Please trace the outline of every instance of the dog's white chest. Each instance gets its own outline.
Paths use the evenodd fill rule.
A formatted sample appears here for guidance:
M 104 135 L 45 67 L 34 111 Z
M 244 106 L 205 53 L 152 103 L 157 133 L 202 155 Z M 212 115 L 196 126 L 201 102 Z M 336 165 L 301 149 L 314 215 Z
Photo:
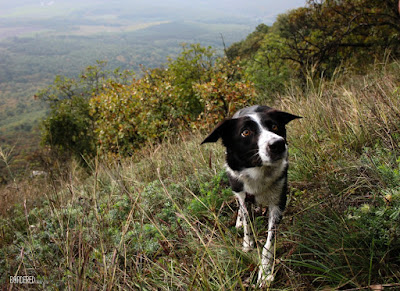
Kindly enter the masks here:
M 245 169 L 241 171 L 234 171 L 227 166 L 226 167 L 230 174 L 237 179 L 243 183 L 244 187 L 243 191 L 249 194 L 254 195 L 256 203 L 262 206 L 275 205 L 279 203 L 281 192 L 285 179 L 278 179 L 281 177 L 287 166 L 287 162 L 283 161 L 278 167 L 257 167 Z

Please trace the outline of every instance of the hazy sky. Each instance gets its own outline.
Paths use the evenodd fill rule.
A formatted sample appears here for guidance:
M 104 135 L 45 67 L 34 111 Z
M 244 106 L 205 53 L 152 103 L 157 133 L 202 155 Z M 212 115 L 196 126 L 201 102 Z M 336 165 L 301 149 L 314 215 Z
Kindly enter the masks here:
M 282 0 L 278 1 L 274 0 L 213 0 L 165 0 L 119 0 L 87 0 L 83 1 L 77 0 L 11 0 L 0 0 L 0 8 L 5 7 L 9 8 L 13 8 L 26 5 L 55 5 L 59 3 L 71 3 L 75 4 L 80 3 L 90 4 L 113 3 L 120 5 L 124 3 L 130 2 L 134 2 L 138 4 L 143 3 L 149 3 L 158 4 L 162 3 L 169 4 L 181 3 L 185 2 L 191 5 L 197 6 L 200 3 L 204 3 L 215 4 L 217 5 L 222 3 L 228 6 L 245 6 L 260 5 L 271 6 L 271 9 L 289 9 L 293 7 L 301 6 L 305 4 L 306 0 Z
M 306 0 L 208 0 L 10 0 L 0 0 L 0 17 L 22 17 L 22 15 L 37 16 L 43 16 L 66 15 L 73 10 L 78 10 L 83 11 L 97 9 L 108 9 L 116 11 L 130 10 L 135 9 L 145 11 L 162 12 L 164 8 L 188 11 L 192 13 L 198 10 L 203 12 L 208 10 L 225 16 L 231 14 L 235 16 L 240 15 L 246 16 L 263 17 L 267 15 L 274 15 L 285 12 L 286 10 L 296 8 L 305 5 Z M 42 12 L 47 11 L 47 14 Z

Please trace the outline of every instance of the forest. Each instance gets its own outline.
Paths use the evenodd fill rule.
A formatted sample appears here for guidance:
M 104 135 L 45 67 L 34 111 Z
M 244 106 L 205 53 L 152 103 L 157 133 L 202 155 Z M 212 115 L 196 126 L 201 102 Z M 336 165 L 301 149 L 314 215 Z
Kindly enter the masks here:
M 266 290 L 394 290 L 400 287 L 400 42 L 400 13 L 398 0 L 351 0 L 329 1 L 309 0 L 306 5 L 279 15 L 273 25 L 261 24 L 241 41 L 217 48 L 201 42 L 183 45 L 174 57 L 166 58 L 162 67 L 140 67 L 140 75 L 129 66 L 109 67 L 107 62 L 99 60 L 85 66 L 79 75 L 57 75 L 51 84 L 37 89 L 35 97 L 46 109 L 46 115 L 40 123 L 42 148 L 36 159 L 42 176 L 17 180 L 5 151 L 1 151 L 6 186 L 1 189 L 0 230 L 0 283 L 10 289 L 9 275 L 33 276 L 40 287 L 57 289 L 210 290 L 255 290 L 261 242 L 253 252 L 245 253 L 240 249 L 242 233 L 235 228 L 235 213 L 238 208 L 223 169 L 224 155 L 221 145 L 200 146 L 200 142 L 217 123 L 246 105 L 265 104 L 305 117 L 287 127 L 290 156 L 288 206 L 278 233 L 274 267 L 275 279 Z M 251 228 L 259 242 L 266 235 L 266 217 L 255 215 Z

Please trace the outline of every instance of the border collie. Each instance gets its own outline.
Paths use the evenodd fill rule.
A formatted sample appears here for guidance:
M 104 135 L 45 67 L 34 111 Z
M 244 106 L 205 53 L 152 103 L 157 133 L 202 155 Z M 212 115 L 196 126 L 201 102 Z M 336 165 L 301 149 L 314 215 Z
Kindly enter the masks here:
M 221 138 L 226 150 L 226 162 L 225 166 L 231 187 L 239 202 L 239 207 L 236 228 L 244 227 L 243 250 L 247 252 L 251 250 L 254 243 L 251 237 L 248 223 L 249 215 L 245 202 L 251 200 L 260 206 L 264 207 L 268 206 L 269 213 L 268 218 L 268 231 L 267 240 L 262 251 L 261 263 L 258 275 L 258 285 L 262 287 L 268 285 L 274 278 L 273 273 L 273 252 L 275 229 L 281 219 L 286 204 L 288 160 L 288 151 L 286 139 L 286 130 L 285 125 L 291 121 L 300 117 L 265 106 L 256 105 L 239 110 L 232 118 L 221 121 L 201 144 L 215 142 Z

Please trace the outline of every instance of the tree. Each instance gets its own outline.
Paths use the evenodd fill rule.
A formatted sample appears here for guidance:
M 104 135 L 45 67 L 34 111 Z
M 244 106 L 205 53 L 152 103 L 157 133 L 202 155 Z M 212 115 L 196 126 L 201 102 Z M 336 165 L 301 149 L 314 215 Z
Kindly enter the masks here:
M 220 58 L 216 63 L 211 70 L 210 79 L 204 82 L 194 84 L 195 92 L 201 102 L 203 110 L 197 117 L 196 121 L 192 122 L 192 126 L 209 131 L 216 124 L 223 119 L 232 116 L 238 110 L 253 103 L 256 95 L 256 91 L 253 83 L 244 76 L 243 68 L 239 64 L 239 60 L 232 61 L 227 58 Z
M 254 32 L 250 33 L 246 38 L 246 39 L 239 42 L 233 43 L 225 52 L 228 59 L 232 61 L 239 57 L 243 59 L 249 59 L 257 53 L 261 46 L 264 38 L 266 34 L 270 31 L 270 27 L 264 24 L 259 24 L 256 28 Z
M 286 84 L 293 74 L 292 71 L 298 70 L 298 66 L 295 64 L 291 64 L 282 58 L 281 56 L 287 54 L 286 50 L 289 50 L 285 44 L 285 40 L 276 33 L 270 32 L 264 38 L 257 53 L 252 58 L 247 61 L 246 70 L 248 77 L 255 85 L 258 92 L 265 97 L 269 97 L 269 99 L 273 99 L 273 95 L 284 90 Z
M 201 102 L 194 93 L 193 86 L 196 83 L 200 83 L 210 79 L 210 73 L 215 62 L 216 57 L 215 52 L 211 47 L 203 47 L 198 44 L 192 44 L 188 46 L 184 45 L 181 53 L 175 60 L 169 59 L 168 68 L 169 73 L 172 77 L 171 80 L 171 84 L 174 88 L 176 106 L 187 113 L 190 113 L 191 117 L 190 119 L 197 117 L 202 111 L 202 106 Z
M 332 73 L 338 65 L 346 61 L 363 60 L 371 60 L 384 54 L 385 50 L 390 50 L 397 56 L 399 52 L 400 17 L 397 11 L 397 0 L 329 0 L 323 1 L 309 0 L 307 7 L 299 8 L 279 18 L 275 25 L 281 37 L 285 39 L 285 43 L 289 49 L 280 58 L 297 63 L 303 76 L 313 71 L 313 75 L 319 75 L 323 72 L 328 75 Z

